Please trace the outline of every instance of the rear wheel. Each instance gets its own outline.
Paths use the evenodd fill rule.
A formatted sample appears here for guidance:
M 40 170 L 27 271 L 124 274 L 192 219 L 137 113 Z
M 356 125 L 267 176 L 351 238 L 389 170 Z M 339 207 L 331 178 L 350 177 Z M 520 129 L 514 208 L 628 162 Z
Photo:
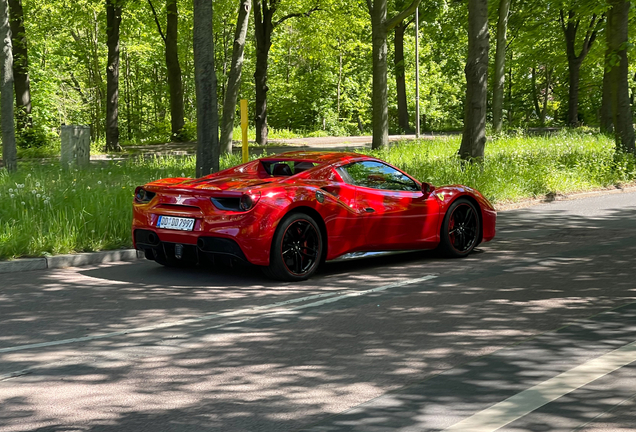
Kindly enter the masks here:
M 466 257 L 474 248 L 477 245 L 481 228 L 480 221 L 476 206 L 466 199 L 459 199 L 451 205 L 447 211 L 442 224 L 439 249 L 442 254 L 449 257 Z
M 295 213 L 284 218 L 279 225 L 274 235 L 270 255 L 270 265 L 264 270 L 267 275 L 276 279 L 287 281 L 298 281 L 307 279 L 313 275 L 317 269 L 322 255 L 322 237 L 318 226 L 314 219 L 304 213 Z

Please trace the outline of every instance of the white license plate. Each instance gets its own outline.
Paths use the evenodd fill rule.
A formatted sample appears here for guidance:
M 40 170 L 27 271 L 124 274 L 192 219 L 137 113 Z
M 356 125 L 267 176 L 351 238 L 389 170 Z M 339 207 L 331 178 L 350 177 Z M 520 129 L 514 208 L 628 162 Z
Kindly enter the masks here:
M 192 231 L 194 226 L 195 220 L 194 218 L 188 218 L 165 216 L 159 216 L 157 223 L 157 227 L 165 229 L 178 230 L 188 231 Z

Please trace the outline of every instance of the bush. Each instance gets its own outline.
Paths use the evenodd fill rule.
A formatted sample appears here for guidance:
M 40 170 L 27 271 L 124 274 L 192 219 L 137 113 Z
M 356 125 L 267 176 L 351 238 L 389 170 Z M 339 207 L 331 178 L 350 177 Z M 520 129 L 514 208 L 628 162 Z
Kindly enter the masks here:
M 26 149 L 33 148 L 42 148 L 52 146 L 54 142 L 57 138 L 56 134 L 51 132 L 40 126 L 32 126 L 16 132 L 16 144 L 18 148 Z

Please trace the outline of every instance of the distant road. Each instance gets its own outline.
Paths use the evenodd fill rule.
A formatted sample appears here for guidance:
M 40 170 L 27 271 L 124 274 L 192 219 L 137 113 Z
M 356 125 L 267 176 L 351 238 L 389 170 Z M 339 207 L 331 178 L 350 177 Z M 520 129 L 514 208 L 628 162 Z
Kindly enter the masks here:
M 268 145 L 263 147 L 255 146 L 254 142 L 250 142 L 250 154 L 259 155 L 266 153 L 271 154 L 304 149 L 312 151 L 344 151 L 365 148 L 371 148 L 372 136 L 352 136 L 350 137 L 315 137 L 284 139 L 270 139 Z M 153 154 L 192 155 L 196 154 L 196 141 L 186 143 L 172 143 L 130 146 L 126 148 L 136 153 L 147 154 Z M 415 135 L 392 135 L 388 137 L 390 142 L 409 140 L 416 140 Z M 428 133 L 421 135 L 420 139 L 431 139 L 453 135 L 457 133 Z M 233 151 L 238 154 L 241 150 L 241 142 L 234 141 Z M 97 155 L 92 157 L 92 160 L 107 159 L 108 156 Z

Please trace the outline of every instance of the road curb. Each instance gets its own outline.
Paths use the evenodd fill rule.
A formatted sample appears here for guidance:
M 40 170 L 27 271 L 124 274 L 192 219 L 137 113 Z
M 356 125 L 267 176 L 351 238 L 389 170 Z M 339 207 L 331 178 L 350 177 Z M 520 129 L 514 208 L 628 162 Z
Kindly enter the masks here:
M 8 273 L 63 268 L 124 261 L 133 261 L 139 259 L 136 250 L 132 249 L 121 249 L 119 250 L 73 254 L 67 254 L 41 258 L 23 258 L 11 261 L 0 261 L 0 273 Z
M 593 191 L 569 194 L 570 195 L 563 195 L 559 194 L 547 196 L 543 198 L 527 200 L 515 203 L 495 205 L 496 211 L 506 211 L 524 208 L 542 204 L 546 204 L 554 202 L 574 200 L 600 196 L 611 194 L 632 193 L 636 192 L 636 186 L 629 186 L 620 188 L 604 189 Z
M 135 249 L 121 249 L 119 250 L 107 251 L 87 253 L 69 254 L 40 258 L 22 258 L 10 261 L 0 261 L 0 274 L 7 273 L 73 267 L 122 261 L 132 261 L 140 259 Z M 609 194 L 629 193 L 636 192 L 636 185 L 623 188 L 608 189 L 564 195 L 555 195 L 540 199 L 527 200 L 520 202 L 495 206 L 497 211 L 506 211 L 525 208 L 540 204 L 544 204 L 557 201 L 561 201 L 581 199 Z

